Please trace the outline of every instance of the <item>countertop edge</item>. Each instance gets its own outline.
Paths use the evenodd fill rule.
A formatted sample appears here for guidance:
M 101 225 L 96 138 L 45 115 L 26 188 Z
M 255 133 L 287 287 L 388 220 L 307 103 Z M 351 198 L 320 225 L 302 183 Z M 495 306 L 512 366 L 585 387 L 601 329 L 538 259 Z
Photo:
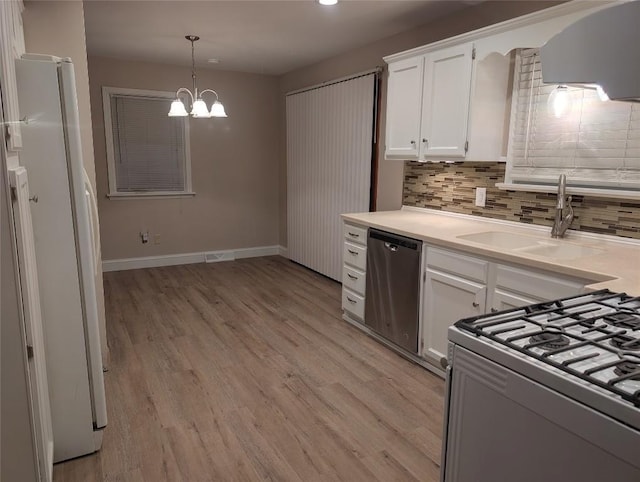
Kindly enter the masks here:
M 401 235 L 418 239 L 430 245 L 456 250 L 473 255 L 482 256 L 491 260 L 507 262 L 582 279 L 589 283 L 584 287 L 588 292 L 606 288 L 612 291 L 621 291 L 640 296 L 640 290 L 637 281 L 627 280 L 616 273 L 607 270 L 603 271 L 575 265 L 575 257 L 572 264 L 554 259 L 511 251 L 500 250 L 489 246 L 460 239 L 455 235 L 434 231 L 434 234 L 429 234 L 397 225 L 407 221 L 402 219 L 411 216 L 425 216 L 425 221 L 432 215 L 458 223 L 457 230 L 468 231 L 459 225 L 469 222 L 468 234 L 479 232 L 499 226 L 525 234 L 539 236 L 549 229 L 542 226 L 530 226 L 510 221 L 489 219 L 476 216 L 417 208 L 404 208 L 400 210 L 360 213 L 347 213 L 340 215 L 343 220 L 359 225 L 388 231 Z M 640 242 L 625 239 L 617 240 L 611 236 L 599 235 L 590 236 L 574 233 L 568 242 L 576 244 L 591 245 L 618 245 L 623 249 L 637 250 L 640 258 Z M 576 258 L 582 260 L 583 265 L 586 258 Z

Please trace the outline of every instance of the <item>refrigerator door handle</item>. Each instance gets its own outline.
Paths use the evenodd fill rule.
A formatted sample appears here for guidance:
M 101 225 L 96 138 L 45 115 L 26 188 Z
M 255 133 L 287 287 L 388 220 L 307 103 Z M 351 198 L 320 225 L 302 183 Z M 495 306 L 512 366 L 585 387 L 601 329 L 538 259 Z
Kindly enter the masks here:
M 93 247 L 93 257 L 95 272 L 100 274 L 101 270 L 98 253 L 100 253 L 100 240 L 98 222 L 98 211 L 96 197 L 87 173 L 85 169 L 83 169 L 83 174 L 85 185 L 85 192 L 89 209 L 89 217 L 90 229 Z

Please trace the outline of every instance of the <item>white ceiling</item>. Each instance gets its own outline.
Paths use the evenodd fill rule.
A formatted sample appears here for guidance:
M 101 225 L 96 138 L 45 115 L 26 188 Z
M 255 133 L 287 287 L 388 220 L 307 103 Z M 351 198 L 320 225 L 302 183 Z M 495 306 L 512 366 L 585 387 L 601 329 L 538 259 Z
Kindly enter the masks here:
M 88 54 L 93 55 L 184 65 L 190 65 L 190 43 L 183 37 L 188 34 L 198 35 L 202 39 L 196 43 L 196 62 L 199 67 L 279 75 L 424 24 L 479 1 L 342 0 L 337 6 L 328 7 L 319 5 L 315 0 L 308 0 L 158 1 L 89 0 L 84 3 Z M 217 66 L 206 62 L 211 57 L 221 61 Z

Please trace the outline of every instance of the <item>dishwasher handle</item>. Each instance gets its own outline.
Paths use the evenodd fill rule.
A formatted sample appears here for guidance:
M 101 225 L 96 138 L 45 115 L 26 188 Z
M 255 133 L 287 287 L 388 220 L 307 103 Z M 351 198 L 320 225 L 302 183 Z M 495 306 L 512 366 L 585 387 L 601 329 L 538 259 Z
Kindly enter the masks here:
M 398 245 L 393 244 L 389 242 L 385 242 L 384 244 L 385 248 L 386 248 L 392 252 L 396 252 L 398 249 Z
M 369 242 L 375 240 L 383 242 L 386 248 L 395 252 L 402 248 L 407 248 L 414 251 L 421 251 L 422 246 L 422 242 L 418 240 L 373 229 L 369 229 L 369 236 L 368 234 Z

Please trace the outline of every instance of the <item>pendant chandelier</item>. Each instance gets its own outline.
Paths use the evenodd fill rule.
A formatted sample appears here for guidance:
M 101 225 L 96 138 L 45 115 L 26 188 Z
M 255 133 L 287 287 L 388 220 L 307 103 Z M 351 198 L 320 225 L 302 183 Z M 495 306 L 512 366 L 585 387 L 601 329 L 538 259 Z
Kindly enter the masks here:
M 223 104 L 218 100 L 218 95 L 214 90 L 208 89 L 199 92 L 196 83 L 195 61 L 194 52 L 194 43 L 201 38 L 194 35 L 188 35 L 184 37 L 191 42 L 192 64 L 192 70 L 193 92 L 186 88 L 179 88 L 176 93 L 176 98 L 172 103 L 168 116 L 173 117 L 185 117 L 189 115 L 182 100 L 178 97 L 182 93 L 188 93 L 191 99 L 191 116 L 195 118 L 227 117 Z M 210 112 L 207 107 L 202 97 L 204 93 L 212 93 L 216 99 L 213 103 Z

